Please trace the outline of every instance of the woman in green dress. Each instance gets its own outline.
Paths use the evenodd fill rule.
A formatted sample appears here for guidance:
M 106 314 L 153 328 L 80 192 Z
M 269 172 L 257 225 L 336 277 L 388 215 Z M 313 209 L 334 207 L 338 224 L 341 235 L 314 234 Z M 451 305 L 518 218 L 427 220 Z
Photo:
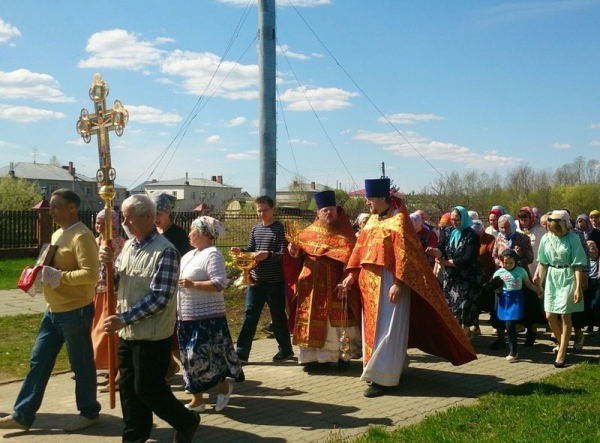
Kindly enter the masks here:
M 540 265 L 540 281 L 541 287 L 544 291 L 544 306 L 547 318 L 558 345 L 555 349 L 557 355 L 554 365 L 558 368 L 565 367 L 566 355 L 572 329 L 571 313 L 584 311 L 582 269 L 587 263 L 586 255 L 578 236 L 572 232 L 568 214 L 564 211 L 554 211 L 548 218 L 548 232 L 541 240 L 538 253 L 538 258 Z

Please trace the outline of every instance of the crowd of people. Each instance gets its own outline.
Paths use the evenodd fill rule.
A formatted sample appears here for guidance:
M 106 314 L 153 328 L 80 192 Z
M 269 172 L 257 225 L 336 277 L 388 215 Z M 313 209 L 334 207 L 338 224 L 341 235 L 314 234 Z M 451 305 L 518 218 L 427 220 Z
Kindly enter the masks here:
M 229 330 L 223 293 L 228 284 L 224 257 L 214 242 L 226 232 L 221 221 L 206 215 L 196 218 L 186 230 L 172 222 L 173 197 L 163 193 L 130 196 L 122 204 L 122 224 L 129 240 L 119 237 L 120 218 L 114 210 L 110 216 L 113 231 L 109 242 L 104 239 L 106 214 L 103 210 L 96 219 L 97 238 L 77 219 L 80 200 L 75 192 L 64 189 L 53 192 L 49 212 L 58 227 L 51 242 L 59 248 L 52 262 L 40 274 L 48 307 L 31 354 L 30 367 L 11 414 L 0 419 L 0 428 L 30 429 L 39 408 L 58 352 L 65 343 L 75 380 L 78 417 L 64 429 L 71 433 L 99 422 L 100 405 L 97 400 L 97 373 L 116 377 L 124 425 L 123 442 L 144 442 L 150 437 L 154 413 L 175 429 L 175 443 L 191 442 L 206 408 L 204 392 L 215 387 L 218 396 L 213 410 L 220 412 L 227 406 L 235 384 L 245 381 L 243 365 L 250 364 L 252 343 L 264 305 L 268 304 L 277 348 L 272 362 L 281 363 L 296 358 L 292 344 L 300 348 L 297 360 L 306 373 L 347 370 L 350 359 L 362 359 L 361 380 L 366 382 L 365 398 L 379 397 L 400 384 L 403 371 L 409 366 L 407 348 L 416 348 L 459 365 L 477 359 L 470 341 L 479 332 L 479 313 L 488 312 L 497 337 L 489 347 L 497 351 L 508 347 L 507 362 L 519 361 L 517 331 L 526 330 L 524 346 L 534 345 L 539 327 L 548 327 L 555 342 L 555 367 L 565 367 L 571 336 L 574 330 L 574 351 L 583 348 L 583 329 L 593 330 L 600 318 L 600 291 L 598 287 L 598 243 L 600 239 L 600 212 L 595 210 L 572 219 L 565 209 L 542 214 L 536 208 L 522 207 L 513 218 L 501 205 L 493 206 L 483 221 L 477 213 L 458 205 L 442 216 L 437 226 L 429 223 L 422 209 L 409 214 L 403 199 L 390 186 L 389 178 L 365 180 L 367 212 L 353 221 L 336 201 L 334 190 L 315 194 L 316 220 L 293 238 L 276 218 L 273 199 L 263 195 L 254 201 L 259 221 L 251 230 L 246 248 L 232 247 L 230 253 L 250 252 L 256 265 L 250 273 L 254 283 L 247 288 L 244 321 L 235 343 Z M 180 368 L 190 401 L 185 405 L 175 397 L 168 382 Z M 115 374 L 107 374 L 107 341 L 119 337 L 114 347 L 119 366 Z M 108 306 L 106 275 L 114 271 L 116 306 Z

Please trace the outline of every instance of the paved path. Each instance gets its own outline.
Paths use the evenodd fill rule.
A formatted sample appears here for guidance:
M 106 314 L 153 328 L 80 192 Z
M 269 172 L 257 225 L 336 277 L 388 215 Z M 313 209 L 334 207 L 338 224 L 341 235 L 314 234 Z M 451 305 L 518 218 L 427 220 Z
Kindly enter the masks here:
M 363 434 L 370 425 L 398 426 L 418 422 L 428 415 L 455 405 L 467 405 L 475 402 L 477 397 L 491 391 L 498 391 L 555 373 L 551 343 L 548 334 L 541 334 L 537 344 L 530 348 L 520 347 L 521 361 L 511 364 L 505 361 L 505 351 L 487 351 L 492 340 L 490 327 L 483 325 L 483 336 L 474 338 L 474 346 L 478 353 L 478 360 L 456 368 L 447 362 L 414 350 L 410 352 L 410 367 L 403 375 L 400 387 L 390 395 L 374 399 L 363 398 L 362 393 L 366 386 L 360 379 L 361 363 L 353 360 L 349 371 L 341 375 L 334 372 L 308 376 L 294 361 L 276 365 L 270 361 L 276 350 L 276 343 L 269 339 L 255 341 L 251 356 L 251 365 L 245 366 L 246 382 L 236 385 L 228 407 L 218 414 L 210 406 L 204 414 L 195 442 L 229 442 L 325 442 L 332 437 L 349 437 Z M 61 429 L 77 413 L 74 401 L 74 382 L 68 373 L 52 377 L 34 426 L 28 433 L 0 430 L 0 436 L 5 438 L 16 437 L 18 442 L 119 442 L 122 425 L 119 403 L 114 411 L 108 408 L 108 394 L 98 394 L 102 404 L 101 423 L 74 435 L 65 434 Z M 44 309 L 43 300 L 15 291 L 0 291 L 2 315 L 12 315 L 22 312 L 39 312 Z M 0 385 L 0 416 L 10 413 L 21 382 Z M 600 337 L 587 337 L 585 352 L 570 357 L 573 363 L 600 356 Z M 151 441 L 170 442 L 173 438 L 173 430 L 163 421 L 156 419 Z M 189 398 L 180 387 L 181 379 L 180 375 L 172 389 L 183 402 Z M 207 404 L 214 405 L 216 395 L 212 391 Z

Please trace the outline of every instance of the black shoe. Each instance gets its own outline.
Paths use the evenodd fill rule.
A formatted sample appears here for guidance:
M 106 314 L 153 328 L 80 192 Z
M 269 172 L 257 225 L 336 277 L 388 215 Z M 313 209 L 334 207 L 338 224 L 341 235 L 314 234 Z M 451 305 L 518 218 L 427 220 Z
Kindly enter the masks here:
M 238 360 L 243 364 L 248 364 L 249 362 L 248 357 L 244 357 L 239 354 L 237 354 Z
M 493 342 L 492 342 L 489 347 L 490 350 L 499 350 L 506 349 L 506 343 L 503 341 L 497 340 Z
M 566 367 L 566 358 L 562 361 L 564 362 L 559 362 L 561 363 L 555 361 L 554 363 L 554 367 L 557 368 L 562 368 Z
M 371 383 L 371 385 L 364 391 L 363 395 L 368 398 L 373 398 L 385 395 L 386 392 L 388 388 L 384 386 L 375 383 Z
M 197 418 L 196 419 L 195 423 L 191 426 L 187 428 L 176 431 L 173 443 L 192 443 L 194 435 L 198 428 L 200 423 L 200 416 L 196 414 L 193 415 Z
M 285 352 L 283 351 L 279 351 L 272 359 L 272 361 L 277 362 L 284 362 L 293 359 L 294 355 L 294 351 L 289 351 Z

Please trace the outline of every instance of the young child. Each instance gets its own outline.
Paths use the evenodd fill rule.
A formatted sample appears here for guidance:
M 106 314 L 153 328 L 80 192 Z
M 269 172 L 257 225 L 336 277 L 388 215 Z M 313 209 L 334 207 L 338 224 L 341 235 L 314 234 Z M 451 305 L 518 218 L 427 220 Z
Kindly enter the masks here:
M 509 354 L 506 358 L 507 361 L 514 362 L 518 360 L 517 345 L 517 337 L 516 326 L 517 322 L 523 318 L 524 310 L 524 296 L 522 292 L 522 285 L 524 284 L 531 290 L 540 296 L 542 294 L 539 288 L 531 282 L 525 269 L 516 265 L 518 257 L 516 252 L 511 249 L 507 249 L 501 253 L 503 268 L 498 269 L 494 274 L 494 277 L 500 277 L 503 282 L 503 287 L 497 291 L 498 295 L 497 314 L 499 320 L 505 321 L 509 347 Z M 501 340 L 500 328 L 498 328 L 499 335 L 498 339 Z

